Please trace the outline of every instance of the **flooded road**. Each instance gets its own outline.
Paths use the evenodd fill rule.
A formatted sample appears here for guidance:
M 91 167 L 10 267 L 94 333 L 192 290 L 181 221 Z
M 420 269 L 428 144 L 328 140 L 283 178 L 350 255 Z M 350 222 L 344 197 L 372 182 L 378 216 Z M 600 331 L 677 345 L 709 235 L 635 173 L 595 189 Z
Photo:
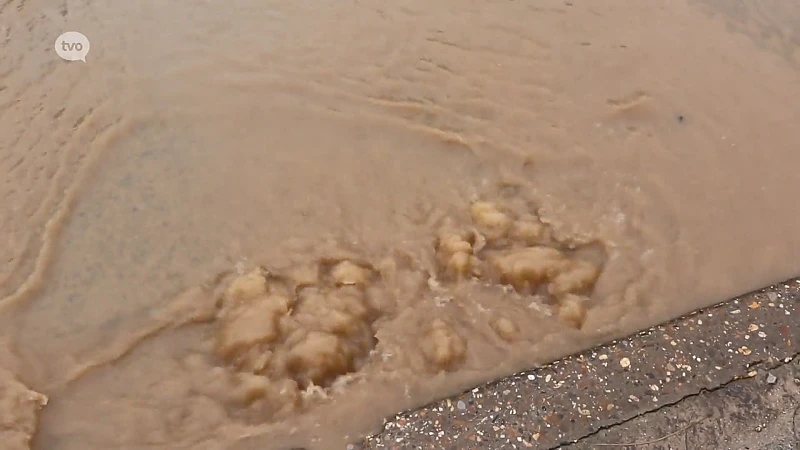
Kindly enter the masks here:
M 340 448 L 379 427 L 382 417 L 635 331 L 756 288 L 800 274 L 800 214 L 795 206 L 800 176 L 800 7 L 777 1 L 605 1 L 602 6 L 561 1 L 320 1 L 310 5 L 285 0 L 213 2 L 6 0 L 0 8 L 0 440 L 17 448 Z M 92 40 L 86 63 L 62 61 L 52 48 L 56 37 L 74 29 Z

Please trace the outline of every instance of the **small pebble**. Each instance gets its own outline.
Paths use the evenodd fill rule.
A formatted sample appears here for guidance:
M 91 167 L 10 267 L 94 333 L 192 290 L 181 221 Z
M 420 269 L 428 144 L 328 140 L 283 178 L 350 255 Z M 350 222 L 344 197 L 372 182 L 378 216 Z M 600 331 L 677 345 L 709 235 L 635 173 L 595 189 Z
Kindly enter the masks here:
M 776 383 L 777 381 L 777 377 L 771 373 L 769 373 L 767 377 L 766 382 L 771 385 Z
M 629 358 L 625 357 L 620 360 L 620 365 L 624 368 L 628 368 L 630 365 L 631 364 Z
M 462 411 L 466 409 L 466 404 L 462 401 L 459 400 L 457 403 L 457 409 Z

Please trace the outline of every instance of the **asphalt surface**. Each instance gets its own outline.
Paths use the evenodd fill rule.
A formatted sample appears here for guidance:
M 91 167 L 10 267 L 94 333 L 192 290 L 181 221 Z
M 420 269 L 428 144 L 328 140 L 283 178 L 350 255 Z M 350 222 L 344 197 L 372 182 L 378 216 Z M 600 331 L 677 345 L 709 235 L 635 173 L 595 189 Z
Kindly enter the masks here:
M 600 431 L 564 448 L 570 450 L 583 450 L 603 448 L 638 449 L 737 449 L 782 450 L 797 449 L 800 442 L 800 378 L 800 358 L 794 358 L 791 362 L 771 369 L 758 369 L 755 377 L 731 382 L 719 388 L 687 397 L 673 405 L 665 406 L 618 425 Z
M 562 449 L 577 450 L 601 448 L 647 449 L 800 449 L 800 292 L 800 278 L 782 283 L 694 313 L 640 333 L 555 362 L 547 366 L 509 377 L 413 411 L 402 413 L 386 421 L 382 431 L 360 443 L 350 445 L 350 449 Z

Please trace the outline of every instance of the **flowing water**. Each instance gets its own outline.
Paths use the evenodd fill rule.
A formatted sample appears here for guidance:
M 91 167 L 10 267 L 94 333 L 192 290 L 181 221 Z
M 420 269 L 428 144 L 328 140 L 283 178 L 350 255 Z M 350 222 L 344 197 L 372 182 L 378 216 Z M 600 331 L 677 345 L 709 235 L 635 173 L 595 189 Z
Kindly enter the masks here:
M 800 7 L 786 0 L 429 1 L 415 0 L 224 1 L 4 0 L 0 8 L 0 440 L 6 448 L 71 449 L 100 448 L 340 448 L 379 427 L 382 417 L 614 338 L 800 273 L 800 210 L 796 207 L 800 170 Z M 74 29 L 92 41 L 86 63 L 62 61 L 53 50 L 56 37 Z

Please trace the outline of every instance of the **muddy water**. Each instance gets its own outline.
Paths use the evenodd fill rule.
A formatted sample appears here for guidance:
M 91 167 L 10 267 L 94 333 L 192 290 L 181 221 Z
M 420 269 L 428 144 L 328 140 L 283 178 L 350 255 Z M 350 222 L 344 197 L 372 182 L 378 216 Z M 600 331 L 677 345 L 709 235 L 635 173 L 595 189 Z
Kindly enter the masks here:
M 800 162 L 800 7 L 777 1 L 644 2 L 615 0 L 592 6 L 574 2 L 339 1 L 193 2 L 167 6 L 164 2 L 9 0 L 0 7 L 0 328 L 0 437 L 14 448 L 81 449 L 86 448 L 339 448 L 378 427 L 381 417 L 554 358 L 800 273 L 797 192 Z M 85 33 L 93 43 L 86 64 L 62 62 L 53 51 L 54 38 L 68 29 Z

